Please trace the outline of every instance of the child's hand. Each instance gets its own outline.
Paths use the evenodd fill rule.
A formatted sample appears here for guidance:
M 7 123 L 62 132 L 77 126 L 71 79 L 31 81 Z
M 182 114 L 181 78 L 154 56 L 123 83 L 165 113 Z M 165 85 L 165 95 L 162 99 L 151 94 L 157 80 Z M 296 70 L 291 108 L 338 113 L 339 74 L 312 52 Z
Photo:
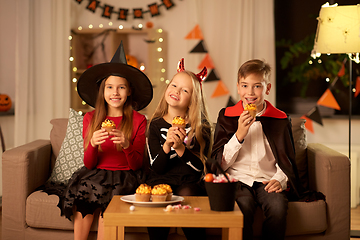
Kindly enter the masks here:
M 95 147 L 105 142 L 105 140 L 109 137 L 109 133 L 104 129 L 100 129 L 94 132 L 92 137 L 90 141 L 91 145 L 94 147 Z
M 113 136 L 109 139 L 112 140 L 114 144 L 119 144 L 123 147 L 122 148 L 126 149 L 128 148 L 130 144 L 128 140 L 125 137 L 124 133 L 118 129 L 112 129 L 111 133 L 109 134 Z
M 184 128 L 174 127 L 175 128 L 173 132 L 172 133 L 172 137 L 174 141 L 174 143 L 173 147 L 175 150 L 179 148 L 184 146 L 183 143 L 186 136 L 186 132 Z
M 262 183 L 266 185 L 264 189 L 269 193 L 274 192 L 279 193 L 283 191 L 281 186 L 280 182 L 274 179 L 273 179 L 269 181 L 263 181 Z
M 243 111 L 240 116 L 238 120 L 238 127 L 236 132 L 236 136 L 239 142 L 240 142 L 244 139 L 248 132 L 250 126 L 255 122 L 255 118 L 254 118 L 250 115 L 248 111 Z

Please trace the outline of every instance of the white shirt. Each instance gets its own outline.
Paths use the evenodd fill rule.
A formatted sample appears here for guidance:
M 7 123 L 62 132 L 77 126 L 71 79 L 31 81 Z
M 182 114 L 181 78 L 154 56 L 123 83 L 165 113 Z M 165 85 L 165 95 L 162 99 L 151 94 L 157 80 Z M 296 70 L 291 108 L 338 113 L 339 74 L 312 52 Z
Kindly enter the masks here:
M 266 137 L 262 129 L 261 121 L 255 121 L 250 127 L 248 133 L 244 139 L 242 145 L 238 140 L 235 134 L 232 137 L 224 147 L 221 167 L 233 177 L 251 187 L 255 181 L 257 182 L 268 181 L 274 179 L 280 182 L 283 190 L 287 189 L 287 182 L 288 178 L 278 165 L 276 161 Z M 266 107 L 266 102 L 264 108 L 261 112 L 257 113 L 257 116 L 261 116 L 265 111 Z

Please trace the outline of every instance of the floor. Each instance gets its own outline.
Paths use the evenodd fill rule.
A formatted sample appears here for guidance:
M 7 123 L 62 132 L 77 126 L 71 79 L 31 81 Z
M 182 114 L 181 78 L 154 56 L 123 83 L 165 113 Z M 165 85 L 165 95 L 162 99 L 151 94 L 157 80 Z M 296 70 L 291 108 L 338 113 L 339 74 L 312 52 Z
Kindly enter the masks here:
M 359 234 L 360 232 L 360 205 L 356 208 L 352 208 L 351 211 L 351 230 L 359 230 Z M 1 240 L 2 232 L 2 217 L 0 217 L 0 240 Z M 359 238 L 357 237 L 350 238 L 350 240 L 358 240 L 360 237 L 359 235 Z M 2 211 L 1 206 L 0 207 L 0 216 Z

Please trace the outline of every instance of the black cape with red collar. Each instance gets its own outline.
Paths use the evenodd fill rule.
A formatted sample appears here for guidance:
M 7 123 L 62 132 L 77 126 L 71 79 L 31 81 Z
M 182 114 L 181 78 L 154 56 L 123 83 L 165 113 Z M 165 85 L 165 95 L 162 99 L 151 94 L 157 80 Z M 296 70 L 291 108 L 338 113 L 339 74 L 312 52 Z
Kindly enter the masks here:
M 305 192 L 299 180 L 295 159 L 295 150 L 290 117 L 280 110 L 276 108 L 267 101 L 265 99 L 267 106 L 265 111 L 261 116 L 257 116 L 256 121 L 261 121 L 262 128 L 272 150 L 274 156 L 279 166 L 289 179 L 290 186 L 289 199 L 293 199 L 296 200 L 302 198 L 304 192 Z M 213 148 L 211 156 L 221 165 L 224 146 L 232 138 L 236 131 L 238 126 L 238 121 L 240 114 L 244 111 L 242 101 L 240 101 L 234 106 L 220 110 L 215 131 Z M 215 170 L 213 166 L 209 167 L 209 171 L 214 172 Z

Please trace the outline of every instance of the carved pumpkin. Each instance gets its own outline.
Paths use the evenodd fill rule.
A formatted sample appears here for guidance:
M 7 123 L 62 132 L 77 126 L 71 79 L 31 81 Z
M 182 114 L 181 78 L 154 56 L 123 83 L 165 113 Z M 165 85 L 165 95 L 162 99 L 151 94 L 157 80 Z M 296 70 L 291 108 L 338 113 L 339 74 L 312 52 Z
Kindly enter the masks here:
M 131 55 L 126 55 L 127 64 L 132 66 L 136 68 L 138 68 L 138 62 L 136 58 L 137 57 L 135 57 Z
M 5 94 L 0 94 L 0 111 L 7 111 L 11 109 L 12 103 L 12 102 L 9 96 Z

